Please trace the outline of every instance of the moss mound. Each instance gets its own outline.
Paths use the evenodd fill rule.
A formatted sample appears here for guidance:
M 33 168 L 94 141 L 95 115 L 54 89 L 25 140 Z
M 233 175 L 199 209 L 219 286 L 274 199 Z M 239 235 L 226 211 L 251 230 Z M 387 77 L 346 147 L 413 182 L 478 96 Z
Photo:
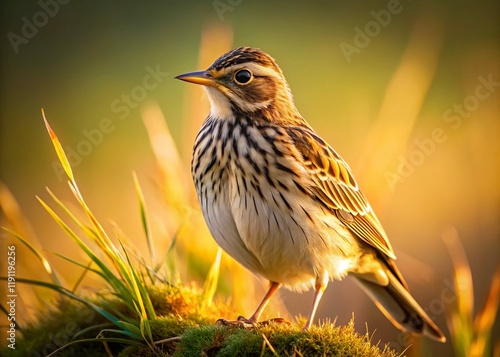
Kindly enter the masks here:
M 202 305 L 202 294 L 195 288 L 164 286 L 150 288 L 150 296 L 158 317 L 150 322 L 155 345 L 150 347 L 142 341 L 130 340 L 129 344 L 111 340 L 105 341 L 100 337 L 122 339 L 127 337 L 105 330 L 110 328 L 117 329 L 105 317 L 79 302 L 67 300 L 60 300 L 54 309 L 41 315 L 36 323 L 26 326 L 16 344 L 16 350 L 5 348 L 0 354 L 8 356 L 45 356 L 59 349 L 54 356 L 119 356 L 123 357 L 140 356 L 312 356 L 373 356 L 396 357 L 395 352 L 372 345 L 366 336 L 362 336 L 355 332 L 353 324 L 337 327 L 332 324 L 313 326 L 309 331 L 303 331 L 299 325 L 273 324 L 248 330 L 232 326 L 214 326 L 213 322 L 220 317 L 237 316 L 223 303 L 215 303 L 208 307 Z M 125 316 L 127 310 L 120 301 L 105 295 L 96 295 L 86 299 L 104 310 Z

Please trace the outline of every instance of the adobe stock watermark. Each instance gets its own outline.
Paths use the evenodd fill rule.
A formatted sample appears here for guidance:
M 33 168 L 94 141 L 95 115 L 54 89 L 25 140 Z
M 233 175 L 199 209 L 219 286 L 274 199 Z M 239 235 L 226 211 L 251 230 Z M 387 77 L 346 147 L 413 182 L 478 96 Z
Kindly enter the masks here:
M 47 25 L 49 21 L 49 19 L 54 17 L 59 13 L 60 5 L 64 5 L 68 4 L 70 0 L 39 0 L 38 3 L 40 10 L 36 12 L 30 17 L 23 16 L 21 19 L 21 26 L 18 33 L 12 32 L 8 32 L 7 37 L 15 53 L 19 54 L 19 47 L 24 44 L 25 45 L 39 33 L 39 29 Z
M 137 108 L 147 97 L 149 92 L 154 90 L 169 76 L 169 72 L 163 72 L 158 64 L 155 68 L 148 66 L 145 67 L 146 75 L 144 76 L 140 85 L 135 86 L 125 93 L 123 93 L 117 98 L 110 103 L 110 110 L 117 115 L 115 119 L 106 117 L 101 119 L 96 127 L 82 130 L 83 139 L 78 142 L 75 146 L 64 145 L 65 152 L 72 167 L 76 167 L 82 162 L 84 158 L 92 154 L 93 150 L 103 142 L 105 137 L 115 131 L 117 119 L 122 120 L 126 119 L 132 110 Z M 56 160 L 51 165 L 59 181 L 62 181 L 65 176 L 65 172 L 60 162 Z
M 373 19 L 369 21 L 362 27 L 358 26 L 354 27 L 354 35 L 352 43 L 341 42 L 339 46 L 347 62 L 351 63 L 353 54 L 360 54 L 364 48 L 365 48 L 370 44 L 372 39 L 378 36 L 382 31 L 382 29 L 387 27 L 392 22 L 393 16 L 401 13 L 404 8 L 400 0 L 389 0 L 385 9 L 377 11 L 371 9 L 370 14 Z M 411 2 L 413 0 L 407 0 Z
M 220 21 L 224 21 L 224 14 L 229 11 L 229 12 L 233 12 L 235 8 L 241 4 L 244 0 L 214 0 L 212 4 L 220 20 Z
M 16 307 L 18 295 L 16 284 L 16 267 L 17 263 L 16 256 L 16 245 L 9 245 L 6 255 L 7 255 L 7 293 L 5 297 L 7 306 L 6 309 L 8 323 L 7 324 L 7 347 L 11 349 L 16 349 L 17 328 L 16 315 Z
M 447 141 L 448 137 L 447 131 L 459 129 L 463 124 L 464 120 L 470 117 L 473 112 L 477 111 L 483 101 L 488 100 L 500 85 L 500 81 L 495 81 L 491 72 L 487 77 L 481 75 L 477 77 L 477 84 L 475 88 L 474 93 L 468 96 L 460 103 L 455 103 L 443 113 L 442 120 L 448 125 L 444 127 L 439 126 L 434 128 L 427 137 L 420 139 L 415 139 L 413 147 L 406 155 L 399 155 L 397 159 L 399 163 L 394 171 L 385 172 L 384 176 L 390 188 L 393 192 L 398 184 L 403 182 L 415 172 L 417 168 L 423 165 L 427 158 L 434 154 L 440 145 Z

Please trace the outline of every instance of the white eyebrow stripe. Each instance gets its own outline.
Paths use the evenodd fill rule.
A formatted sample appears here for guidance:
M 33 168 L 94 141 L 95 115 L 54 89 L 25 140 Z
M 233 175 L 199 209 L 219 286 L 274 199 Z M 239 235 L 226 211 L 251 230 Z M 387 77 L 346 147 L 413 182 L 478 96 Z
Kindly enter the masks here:
M 236 65 L 231 67 L 233 71 L 235 71 L 241 69 L 247 69 L 252 72 L 254 76 L 263 76 L 274 77 L 278 79 L 281 79 L 281 75 L 275 70 L 273 68 L 267 67 L 261 65 L 256 63 L 248 62 L 249 63 L 244 63 Z
M 273 77 L 277 79 L 282 80 L 282 76 L 275 69 L 268 67 L 263 66 L 259 64 L 251 62 L 247 62 L 239 64 L 226 68 L 225 68 L 216 75 L 219 76 L 223 76 L 229 73 L 233 73 L 241 69 L 247 69 L 252 72 L 254 76 L 262 76 Z

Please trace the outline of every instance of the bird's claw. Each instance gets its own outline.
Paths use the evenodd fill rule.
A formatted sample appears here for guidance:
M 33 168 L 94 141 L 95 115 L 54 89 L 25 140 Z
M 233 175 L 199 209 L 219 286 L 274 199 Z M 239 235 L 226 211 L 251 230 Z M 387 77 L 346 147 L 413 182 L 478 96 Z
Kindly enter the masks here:
M 266 326 L 272 323 L 283 323 L 291 326 L 291 323 L 283 318 L 274 318 L 259 322 L 239 316 L 236 320 L 228 320 L 221 318 L 216 321 L 216 325 L 228 326 L 232 326 L 239 327 L 245 329 L 252 329 L 256 327 L 262 326 Z
M 221 318 L 216 321 L 216 325 L 228 326 L 232 326 L 241 328 L 246 329 L 250 329 L 254 328 L 257 324 L 254 320 L 247 319 L 241 316 L 236 320 L 227 320 L 223 318 Z
M 282 324 L 291 325 L 291 322 L 288 321 L 283 318 L 278 317 L 276 318 L 272 318 L 258 323 L 259 326 L 265 326 L 273 323 L 278 324 Z

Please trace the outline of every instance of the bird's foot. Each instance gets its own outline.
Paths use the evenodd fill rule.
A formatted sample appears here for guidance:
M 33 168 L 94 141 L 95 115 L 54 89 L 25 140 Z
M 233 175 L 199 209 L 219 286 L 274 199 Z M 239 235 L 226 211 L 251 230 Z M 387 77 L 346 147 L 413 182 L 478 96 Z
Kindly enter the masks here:
M 216 325 L 229 326 L 234 326 L 239 327 L 245 329 L 250 329 L 261 326 L 266 326 L 272 323 L 283 323 L 291 326 L 291 323 L 282 318 L 274 318 L 270 319 L 260 322 L 258 322 L 252 319 L 248 319 L 241 316 L 239 316 L 237 320 L 228 320 L 221 318 L 216 321 Z
M 251 329 L 257 326 L 257 322 L 251 319 L 247 319 L 241 316 L 239 316 L 237 320 L 227 320 L 223 318 L 221 318 L 216 321 L 216 325 L 227 326 L 232 326 L 241 328 L 246 329 Z
M 276 318 L 272 318 L 258 323 L 259 326 L 266 326 L 270 324 L 282 324 L 291 325 L 291 322 L 288 321 L 283 318 L 278 317 Z

